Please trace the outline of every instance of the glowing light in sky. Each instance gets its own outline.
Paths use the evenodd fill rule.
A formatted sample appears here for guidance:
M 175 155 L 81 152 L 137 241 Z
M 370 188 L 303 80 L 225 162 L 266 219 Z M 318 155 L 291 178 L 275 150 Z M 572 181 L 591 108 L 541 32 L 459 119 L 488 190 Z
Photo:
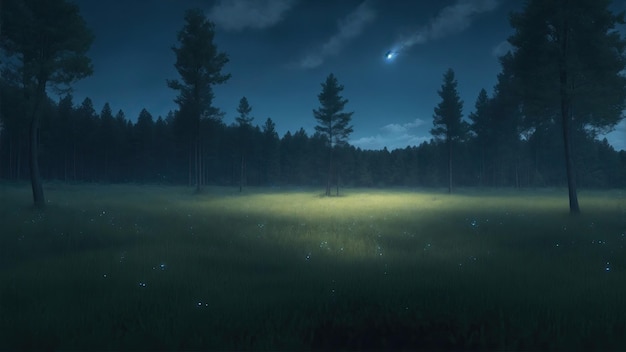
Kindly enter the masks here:
M 395 51 L 391 50 L 385 54 L 385 59 L 388 61 L 390 61 L 394 59 L 397 55 L 397 53 Z
M 386 60 L 392 60 L 400 54 L 411 47 L 429 42 L 462 32 L 468 28 L 475 21 L 477 16 L 483 13 L 490 12 L 496 8 L 498 4 L 498 0 L 458 0 L 453 4 L 445 7 L 428 23 L 409 35 L 403 37 L 397 41 L 392 50 L 388 51 L 385 55 Z

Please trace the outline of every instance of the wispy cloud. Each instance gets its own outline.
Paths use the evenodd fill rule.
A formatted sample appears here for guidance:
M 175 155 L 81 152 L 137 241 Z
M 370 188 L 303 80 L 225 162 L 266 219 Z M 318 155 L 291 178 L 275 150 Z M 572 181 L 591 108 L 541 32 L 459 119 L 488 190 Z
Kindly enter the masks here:
M 376 12 L 372 7 L 368 0 L 360 4 L 357 8 L 350 13 L 342 20 L 338 24 L 337 32 L 331 37 L 319 48 L 305 56 L 299 63 L 299 67 L 304 68 L 314 68 L 319 66 L 329 57 L 339 54 L 346 43 L 360 35 L 368 24 L 374 20 L 376 16 Z
M 219 0 L 216 4 L 210 11 L 208 16 L 217 26 L 229 31 L 238 31 L 246 29 L 262 29 L 270 27 L 280 22 L 283 18 L 286 12 L 292 8 L 295 4 L 297 0 Z
M 504 55 L 508 52 L 513 50 L 513 46 L 506 40 L 504 40 L 492 48 L 492 55 L 496 57 L 500 57 Z
M 422 44 L 464 31 L 470 26 L 477 15 L 494 10 L 498 4 L 498 0 L 457 0 L 457 2 L 444 8 L 431 20 L 429 24 L 421 28 L 417 31 L 400 39 L 392 49 L 396 54 L 415 45 Z
M 432 137 L 426 134 L 421 127 L 427 123 L 423 120 L 418 118 L 411 122 L 403 124 L 398 124 L 394 123 L 385 125 L 379 129 L 379 133 L 373 136 L 369 136 L 350 141 L 350 144 L 363 149 L 382 150 L 385 146 L 390 150 L 412 146 L 416 146 L 426 141 L 429 141 Z

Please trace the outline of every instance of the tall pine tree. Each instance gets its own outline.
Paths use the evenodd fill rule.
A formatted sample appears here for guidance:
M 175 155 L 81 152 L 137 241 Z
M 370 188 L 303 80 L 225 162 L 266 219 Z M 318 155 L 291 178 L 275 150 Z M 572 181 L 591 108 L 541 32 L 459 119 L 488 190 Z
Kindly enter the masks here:
M 470 127 L 470 128 L 474 135 L 474 140 L 478 148 L 480 157 L 479 184 L 484 185 L 486 181 L 486 166 L 487 152 L 491 145 L 492 137 L 492 132 L 490 128 L 491 117 L 490 108 L 490 100 L 485 89 L 481 89 L 475 103 L 475 111 L 469 114 L 468 118 L 472 121 Z
M 226 54 L 218 51 L 214 43 L 215 25 L 207 19 L 201 9 L 191 9 L 186 12 L 184 28 L 177 35 L 180 46 L 171 48 L 177 56 L 175 66 L 182 81 L 176 80 L 167 80 L 168 87 L 180 92 L 175 101 L 180 107 L 179 114 L 186 116 L 193 122 L 194 140 L 192 146 L 195 169 L 195 180 L 196 192 L 201 192 L 202 176 L 202 149 L 201 118 L 211 118 L 217 114 L 218 109 L 212 106 L 214 94 L 211 86 L 224 83 L 230 78 L 230 74 L 222 74 L 223 67 L 229 60 Z
M 592 133 L 612 128 L 622 119 L 622 112 L 626 106 L 626 79 L 622 73 L 626 67 L 625 53 L 626 43 L 615 28 L 616 24 L 624 24 L 624 13 L 614 14 L 609 10 L 611 0 L 528 0 L 521 12 L 512 14 L 511 23 L 516 32 L 508 39 L 515 49 L 512 60 L 512 69 L 518 81 L 523 102 L 525 119 L 530 121 L 533 128 L 537 129 L 550 124 L 559 124 L 563 140 L 565 165 L 568 187 L 570 214 L 576 214 L 580 212 L 577 196 L 576 180 L 573 160 L 574 146 L 572 135 L 576 132 Z
M 39 166 L 39 130 L 42 113 L 47 97 L 47 89 L 50 84 L 62 90 L 69 90 L 69 84 L 92 74 L 91 60 L 86 55 L 93 41 L 93 36 L 82 17 L 76 4 L 65 0 L 14 0 L 4 2 L 2 9 L 2 46 L 5 54 L 13 58 L 11 62 L 17 64 L 4 67 L 20 76 L 21 88 L 28 104 L 29 134 L 29 167 L 34 206 L 39 207 L 45 206 L 45 200 Z
M 457 89 L 457 83 L 453 69 L 448 69 L 444 76 L 444 81 L 441 88 L 438 93 L 442 100 L 434 110 L 433 122 L 434 128 L 429 132 L 437 139 L 444 140 L 447 150 L 448 172 L 448 191 L 452 194 L 453 176 L 452 166 L 453 160 L 453 145 L 466 138 L 469 127 L 462 119 L 463 102 L 460 98 Z
M 339 84 L 337 78 L 331 73 L 322 85 L 322 91 L 318 96 L 321 107 L 312 111 L 317 123 L 314 129 L 326 138 L 328 147 L 328 170 L 326 190 L 326 196 L 330 196 L 331 182 L 333 167 L 333 151 L 336 146 L 346 145 L 349 135 L 353 132 L 353 128 L 350 124 L 353 112 L 345 112 L 343 111 L 348 101 L 340 95 L 345 86 Z M 337 178 L 337 196 L 338 194 L 339 181 Z
M 252 109 L 246 97 L 244 95 L 240 100 L 237 111 L 240 115 L 235 118 L 238 125 L 237 135 L 238 133 L 238 142 L 240 150 L 240 173 L 239 192 L 242 192 L 243 187 L 246 176 L 245 172 L 246 168 L 246 160 L 249 153 L 250 143 L 252 135 L 252 126 L 251 124 L 255 117 L 250 116 Z

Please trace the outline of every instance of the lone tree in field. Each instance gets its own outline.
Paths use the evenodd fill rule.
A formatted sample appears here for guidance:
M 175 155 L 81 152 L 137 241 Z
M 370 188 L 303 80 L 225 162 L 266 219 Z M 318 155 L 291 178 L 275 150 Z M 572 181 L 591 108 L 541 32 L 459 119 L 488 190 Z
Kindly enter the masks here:
M 255 118 L 250 116 L 252 109 L 246 97 L 244 95 L 240 100 L 237 111 L 240 115 L 235 118 L 238 125 L 238 133 L 241 158 L 240 169 L 240 174 L 239 191 L 242 192 L 245 176 L 246 157 L 249 152 L 250 143 L 250 139 L 252 135 L 252 122 Z
M 171 88 L 180 92 L 175 101 L 179 106 L 180 113 L 193 121 L 194 131 L 194 139 L 191 144 L 194 154 L 196 193 L 201 191 L 202 172 L 201 163 L 202 159 L 201 138 L 201 119 L 211 118 L 217 114 L 218 110 L 211 105 L 214 97 L 212 86 L 224 83 L 230 78 L 230 74 L 222 74 L 222 68 L 229 60 L 226 54 L 218 51 L 214 43 L 215 25 L 207 19 L 201 9 L 191 9 L 186 12 L 184 26 L 177 36 L 180 46 L 172 48 L 176 55 L 176 61 L 175 66 L 182 81 L 176 80 L 168 80 L 167 84 Z
M 574 132 L 591 134 L 594 138 L 598 133 L 610 130 L 621 120 L 626 100 L 626 80 L 623 74 L 626 64 L 624 55 L 626 43 L 615 28 L 615 24 L 624 24 L 624 13 L 614 14 L 609 11 L 610 0 L 528 0 L 520 13 L 513 13 L 510 23 L 516 32 L 508 39 L 513 48 L 512 69 L 519 84 L 526 122 L 536 129 L 552 124 L 560 124 L 564 146 L 564 155 L 568 186 L 570 214 L 576 214 L 580 212 L 577 196 L 576 181 L 573 158 L 574 145 L 572 136 Z
M 347 140 L 353 129 L 350 124 L 353 112 L 343 112 L 345 105 L 349 102 L 339 94 L 343 91 L 344 87 L 338 83 L 337 78 L 331 73 L 322 85 L 322 91 L 318 96 L 321 107 L 313 110 L 313 114 L 317 122 L 317 126 L 315 126 L 315 130 L 325 137 L 327 142 L 329 159 L 326 192 L 326 196 L 330 196 L 331 181 L 333 166 L 333 150 L 335 146 L 339 146 L 347 144 Z
M 462 114 L 463 104 L 457 91 L 457 83 L 453 69 L 448 69 L 444 76 L 444 82 L 438 93 L 442 100 L 434 110 L 433 122 L 434 128 L 429 132 L 437 139 L 444 140 L 447 149 L 448 167 L 448 191 L 452 194 L 453 174 L 452 170 L 453 150 L 453 145 L 459 141 L 463 140 L 467 135 L 469 127 L 467 123 L 462 120 Z
M 20 85 L 28 108 L 26 117 L 29 121 L 29 166 L 34 205 L 41 208 L 46 204 L 39 169 L 38 156 L 39 126 L 49 85 L 59 91 L 69 91 L 70 84 L 91 74 L 92 70 L 91 60 L 85 55 L 93 42 L 93 36 L 79 12 L 79 8 L 73 3 L 63 0 L 11 0 L 0 4 L 2 8 L 2 33 L 1 42 L 3 51 L 15 65 L 5 65 L 3 69 L 12 71 L 12 75 L 20 77 Z

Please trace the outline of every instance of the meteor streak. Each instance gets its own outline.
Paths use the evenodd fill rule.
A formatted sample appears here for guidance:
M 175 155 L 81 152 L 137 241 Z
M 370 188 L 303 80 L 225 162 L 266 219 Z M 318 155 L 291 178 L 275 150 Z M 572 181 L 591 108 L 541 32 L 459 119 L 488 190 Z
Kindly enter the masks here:
M 386 60 L 393 59 L 406 50 L 416 45 L 422 44 L 440 39 L 447 36 L 459 33 L 467 29 L 480 14 L 492 11 L 498 6 L 498 0 L 457 0 L 454 4 L 444 7 L 429 23 L 413 33 L 400 39 L 385 55 Z

